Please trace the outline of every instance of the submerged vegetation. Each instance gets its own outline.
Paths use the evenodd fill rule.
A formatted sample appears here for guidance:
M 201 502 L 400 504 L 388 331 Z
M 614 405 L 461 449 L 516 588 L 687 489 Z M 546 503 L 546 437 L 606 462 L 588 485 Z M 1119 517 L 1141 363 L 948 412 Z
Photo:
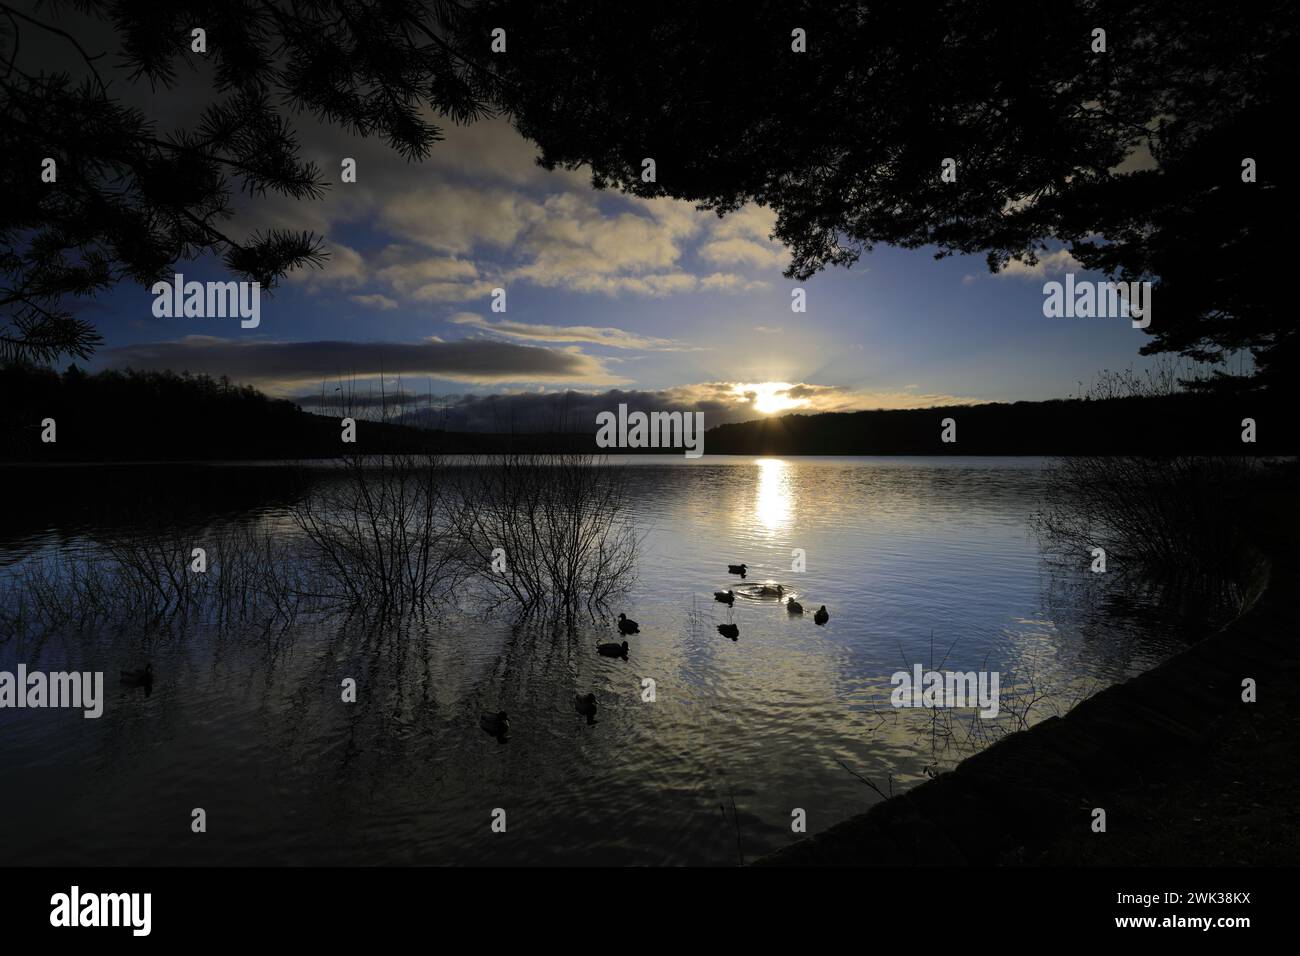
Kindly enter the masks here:
M 584 613 L 593 617 L 606 607 L 609 600 L 632 584 L 637 543 L 622 468 L 602 464 L 593 456 L 514 455 L 490 460 L 485 466 L 464 471 L 457 537 L 468 551 L 466 559 L 483 591 L 493 597 L 493 604 L 511 603 L 525 616 L 541 615 L 571 625 Z
M 1173 457 L 1086 457 L 1058 459 L 1046 472 L 1047 501 L 1036 517 L 1038 527 L 1056 555 L 1112 574 L 1138 573 L 1182 604 L 1195 598 L 1197 614 L 1206 611 L 1225 620 L 1237 615 L 1256 596 L 1265 559 L 1250 540 L 1240 520 L 1243 504 L 1265 478 L 1266 464 L 1243 458 L 1177 456 Z
M 542 619 L 573 626 L 583 613 L 593 617 L 606 611 L 609 600 L 632 584 L 637 544 L 619 470 L 594 460 L 513 454 L 452 464 L 432 456 L 354 456 L 343 459 L 339 472 L 309 484 L 290 509 L 291 523 L 218 524 L 197 530 L 115 533 L 37 553 L 8 567 L 0 594 L 0 634 L 41 633 L 58 627 L 124 623 L 285 628 L 303 615 L 342 612 L 378 621 L 436 613 L 447 606 L 499 611 L 518 619 Z

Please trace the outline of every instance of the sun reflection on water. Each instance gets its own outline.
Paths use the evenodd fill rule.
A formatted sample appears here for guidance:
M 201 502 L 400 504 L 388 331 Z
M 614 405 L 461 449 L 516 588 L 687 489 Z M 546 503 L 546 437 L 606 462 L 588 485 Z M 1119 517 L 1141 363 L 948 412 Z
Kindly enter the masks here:
M 766 531 L 773 533 L 787 529 L 790 525 L 795 493 L 792 470 L 788 462 L 781 459 L 764 458 L 756 460 L 758 475 L 754 517 L 757 525 Z

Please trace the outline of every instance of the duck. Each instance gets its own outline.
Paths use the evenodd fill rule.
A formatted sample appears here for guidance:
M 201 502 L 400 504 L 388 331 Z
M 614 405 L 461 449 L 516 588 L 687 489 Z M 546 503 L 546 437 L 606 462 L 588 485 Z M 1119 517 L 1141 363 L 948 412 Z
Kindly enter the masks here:
M 733 590 L 722 591 L 714 592 L 714 600 L 718 602 L 726 604 L 729 606 L 734 605 L 735 597 Z
M 829 619 L 829 615 L 824 604 L 814 615 L 814 620 L 817 625 L 825 625 Z
M 788 612 L 792 614 L 804 614 L 804 607 L 792 597 L 787 601 L 786 605 Z
M 621 613 L 618 616 L 618 630 L 621 635 L 626 635 L 639 633 L 639 626 L 636 621 L 626 618 L 625 614 Z
M 575 696 L 575 709 L 578 714 L 587 718 L 589 723 L 593 722 L 597 712 L 597 702 L 595 693 L 587 693 L 589 694 Z
M 732 623 L 722 624 L 717 626 L 717 630 L 721 635 L 734 641 L 738 640 L 739 630 L 738 626 Z
M 480 717 L 480 725 L 485 732 L 500 739 L 508 735 L 510 725 L 506 711 L 501 711 L 494 714 L 490 713 L 483 713 Z
M 596 645 L 599 654 L 603 656 L 627 658 L 629 645 L 627 641 L 623 641 L 621 644 L 611 643 L 600 643 Z
M 131 670 L 120 670 L 120 676 L 121 682 L 129 686 L 146 686 L 152 684 L 153 679 L 152 664 L 147 662 L 143 669 Z
M 779 584 L 774 585 L 764 584 L 759 587 L 759 592 L 760 596 L 772 596 L 779 597 L 783 596 L 785 590 L 783 585 Z
M 737 574 L 743 577 L 746 575 L 747 569 L 747 565 L 742 563 L 738 565 L 728 565 L 728 572 L 732 574 Z

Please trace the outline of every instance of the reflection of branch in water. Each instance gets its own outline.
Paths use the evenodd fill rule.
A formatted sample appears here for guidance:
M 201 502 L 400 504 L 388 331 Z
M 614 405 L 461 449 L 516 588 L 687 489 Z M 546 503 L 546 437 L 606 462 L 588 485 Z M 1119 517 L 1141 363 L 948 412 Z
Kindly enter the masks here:
M 741 836 L 739 820 L 734 797 L 734 792 L 731 792 L 732 813 L 735 824 L 739 865 L 744 866 L 745 860 Z
M 888 799 L 894 795 L 893 788 L 892 774 L 888 776 L 888 783 L 890 790 L 889 794 L 884 793 L 874 782 L 854 771 L 837 758 L 835 758 L 837 763 L 852 775 L 869 787 L 883 799 Z
M 8 570 L 0 597 L 0 631 L 7 635 L 124 624 L 161 630 L 198 626 L 274 632 L 289 629 L 309 602 L 299 555 L 289 545 L 249 525 L 237 524 L 194 531 L 150 532 L 87 543 L 75 542 L 53 553 L 39 552 Z M 207 566 L 201 571 L 193 567 L 200 547 Z

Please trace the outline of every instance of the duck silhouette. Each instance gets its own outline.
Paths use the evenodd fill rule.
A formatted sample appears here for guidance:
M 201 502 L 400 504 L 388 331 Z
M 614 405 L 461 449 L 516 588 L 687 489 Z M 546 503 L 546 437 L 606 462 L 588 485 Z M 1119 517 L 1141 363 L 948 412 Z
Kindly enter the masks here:
M 729 606 L 734 604 L 735 596 L 732 590 L 714 592 L 714 600 L 718 602 L 726 604 Z
M 723 636 L 728 638 L 734 641 L 738 640 L 739 630 L 738 625 L 732 623 L 717 625 L 718 632 Z
M 728 572 L 732 574 L 738 574 L 743 578 L 747 572 L 747 565 L 742 563 L 738 565 L 728 565 Z
M 508 736 L 510 727 L 507 712 L 500 711 L 494 714 L 486 712 L 480 715 L 480 726 L 487 733 L 504 743 Z
M 151 693 L 153 678 L 152 663 L 148 662 L 143 669 L 120 670 L 120 679 L 122 684 L 129 687 L 139 687 L 144 689 L 146 697 Z
M 621 613 L 618 616 L 618 630 L 621 635 L 639 634 L 639 626 L 636 621 L 626 618 L 625 614 Z
M 829 619 L 829 615 L 824 604 L 814 615 L 814 620 L 817 625 L 825 625 Z
M 787 602 L 786 606 L 789 613 L 794 614 L 804 614 L 804 607 L 792 597 Z
M 760 596 L 771 597 L 781 597 L 784 593 L 784 586 L 780 584 L 765 584 L 759 586 L 758 592 Z
M 578 714 L 587 718 L 588 724 L 594 724 L 598 707 L 595 693 L 587 693 L 589 694 L 575 696 L 575 710 Z
M 598 653 L 603 656 L 616 657 L 627 659 L 628 653 L 628 642 L 624 640 L 621 644 L 611 643 L 600 643 L 596 645 Z

